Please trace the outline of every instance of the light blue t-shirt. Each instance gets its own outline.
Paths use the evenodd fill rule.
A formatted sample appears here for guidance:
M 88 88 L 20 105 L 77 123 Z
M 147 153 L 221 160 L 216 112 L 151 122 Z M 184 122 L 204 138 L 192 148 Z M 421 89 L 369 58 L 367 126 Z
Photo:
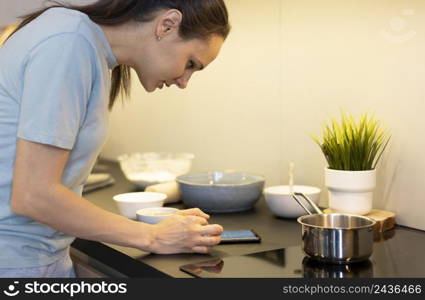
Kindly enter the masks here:
M 0 268 L 42 266 L 54 262 L 72 242 L 74 238 L 33 220 L 13 213 L 10 208 L 11 192 L 17 138 L 70 150 L 69 159 L 62 175 L 62 183 L 77 194 L 81 195 L 83 186 L 107 137 L 108 121 L 108 106 L 110 86 L 110 72 L 117 64 L 111 48 L 100 26 L 91 21 L 88 16 L 80 12 L 63 8 L 52 8 L 14 34 L 0 49 Z

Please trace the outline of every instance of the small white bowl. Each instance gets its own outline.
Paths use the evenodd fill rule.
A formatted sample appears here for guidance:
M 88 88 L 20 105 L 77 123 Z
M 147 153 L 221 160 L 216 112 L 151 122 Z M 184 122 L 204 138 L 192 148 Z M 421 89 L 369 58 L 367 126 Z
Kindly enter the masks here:
M 292 197 L 290 193 L 290 187 L 287 185 L 280 186 L 276 186 L 268 187 L 264 189 L 264 194 L 266 202 L 269 208 L 276 216 L 288 218 L 296 218 L 307 214 L 303 208 Z M 319 204 L 321 189 L 316 187 L 300 185 L 293 185 L 293 192 L 299 192 L 304 194 L 312 200 L 315 204 Z M 302 197 L 298 197 L 304 204 L 314 212 L 314 211 L 306 201 Z
M 163 220 L 164 219 L 174 214 L 178 211 L 178 209 L 170 207 L 153 207 L 149 208 L 146 208 L 139 210 L 136 212 L 137 218 L 139 221 L 150 224 L 156 224 Z
M 119 210 L 122 215 L 128 218 L 132 219 L 136 219 L 136 211 L 137 211 L 143 208 L 152 207 L 159 207 L 163 206 L 164 201 L 167 197 L 167 195 L 162 193 L 152 192 L 135 192 L 133 193 L 129 193 L 114 195 L 113 199 L 116 203 Z

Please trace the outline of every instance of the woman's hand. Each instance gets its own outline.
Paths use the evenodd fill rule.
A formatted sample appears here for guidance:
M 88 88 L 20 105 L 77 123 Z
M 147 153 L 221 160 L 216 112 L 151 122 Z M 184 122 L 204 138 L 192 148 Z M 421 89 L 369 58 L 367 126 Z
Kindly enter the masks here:
M 165 219 L 161 222 L 153 226 L 153 239 L 150 247 L 150 251 L 155 253 L 162 254 L 187 253 L 208 253 L 208 247 L 216 245 L 221 241 L 220 236 L 223 231 L 222 226 L 216 224 L 212 225 L 209 225 L 207 220 L 209 216 L 198 209 L 190 209 L 186 210 L 183 210 Z
M 183 215 L 189 216 L 187 215 L 189 215 L 202 217 L 207 220 L 211 217 L 209 215 L 204 213 L 203 211 L 198 208 L 191 208 L 193 209 L 179 210 L 178 210 L 176 214 Z

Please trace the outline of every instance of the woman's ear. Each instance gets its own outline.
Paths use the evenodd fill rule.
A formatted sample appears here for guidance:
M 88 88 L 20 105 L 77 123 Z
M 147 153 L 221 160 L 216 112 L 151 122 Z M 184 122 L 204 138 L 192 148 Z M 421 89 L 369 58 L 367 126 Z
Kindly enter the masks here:
M 171 9 L 159 15 L 159 18 L 157 23 L 156 34 L 157 38 L 160 39 L 178 30 L 182 20 L 182 15 L 180 11 L 175 9 Z

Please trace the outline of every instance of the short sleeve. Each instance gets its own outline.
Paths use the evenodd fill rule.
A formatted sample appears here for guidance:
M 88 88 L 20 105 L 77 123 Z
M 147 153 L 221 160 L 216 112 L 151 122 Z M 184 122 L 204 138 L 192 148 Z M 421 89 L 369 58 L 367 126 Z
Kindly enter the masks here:
M 82 36 L 76 33 L 64 33 L 49 38 L 38 45 L 29 54 L 23 75 L 23 89 L 20 106 L 20 113 L 17 137 L 30 141 L 54 146 L 70 150 L 72 149 L 84 120 L 91 93 L 94 73 L 94 63 L 95 57 L 90 43 Z

